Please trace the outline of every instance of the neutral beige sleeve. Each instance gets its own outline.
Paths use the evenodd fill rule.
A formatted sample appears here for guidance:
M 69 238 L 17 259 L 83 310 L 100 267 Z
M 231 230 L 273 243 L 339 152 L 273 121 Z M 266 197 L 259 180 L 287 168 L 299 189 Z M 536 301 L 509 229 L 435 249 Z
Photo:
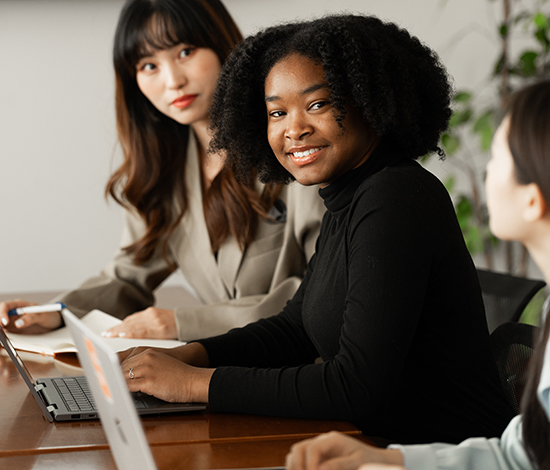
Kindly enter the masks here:
M 216 304 L 195 306 L 190 308 L 176 308 L 175 312 L 179 341 L 190 341 L 222 334 L 233 328 L 244 326 L 259 319 L 273 315 L 281 311 L 288 300 L 293 296 L 301 282 L 301 278 L 293 277 L 287 279 L 268 294 L 243 297 Z
M 172 271 L 159 252 L 146 264 L 139 266 L 133 262 L 133 257 L 120 249 L 110 263 L 103 269 L 99 275 L 88 279 L 76 289 L 63 294 L 54 300 L 63 302 L 78 316 L 82 316 L 93 309 L 99 309 L 121 319 L 130 314 L 148 307 L 154 304 L 154 298 L 153 291 Z M 139 218 L 126 211 L 125 216 L 125 225 L 121 243 L 121 247 L 127 246 L 140 238 L 144 232 L 144 226 Z

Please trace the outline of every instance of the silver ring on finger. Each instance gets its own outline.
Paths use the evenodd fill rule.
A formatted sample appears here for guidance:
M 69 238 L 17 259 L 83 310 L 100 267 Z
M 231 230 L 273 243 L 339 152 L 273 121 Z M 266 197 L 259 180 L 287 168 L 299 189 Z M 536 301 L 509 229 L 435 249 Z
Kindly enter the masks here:
M 134 379 L 135 378 L 134 369 L 135 368 L 131 367 L 128 374 L 130 379 Z

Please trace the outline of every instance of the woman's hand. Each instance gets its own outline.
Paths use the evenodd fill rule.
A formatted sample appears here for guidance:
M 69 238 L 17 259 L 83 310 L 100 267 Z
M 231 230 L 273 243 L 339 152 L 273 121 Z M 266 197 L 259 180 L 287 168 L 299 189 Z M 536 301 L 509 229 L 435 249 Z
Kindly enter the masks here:
M 197 367 L 205 368 L 209 367 L 209 359 L 205 348 L 199 343 L 190 343 L 174 348 L 159 348 L 137 347 L 128 349 L 124 351 L 118 352 L 118 357 L 121 363 L 122 363 L 130 357 L 139 355 L 147 350 L 156 351 L 192 366 Z
M 114 327 L 102 333 L 102 336 L 107 337 L 143 338 L 160 339 L 177 339 L 177 331 L 174 311 L 150 307 L 142 311 L 137 312 L 126 317 L 121 324 Z
M 60 312 L 49 312 L 28 314 L 12 316 L 8 316 L 8 312 L 12 309 L 37 305 L 36 303 L 29 302 L 21 300 L 14 300 L 0 303 L 0 320 L 4 328 L 10 332 L 22 334 L 41 334 L 58 328 L 63 324 Z
M 128 387 L 131 392 L 139 391 L 159 398 L 169 402 L 208 402 L 208 395 L 210 380 L 215 369 L 209 369 L 194 367 L 178 359 L 172 355 L 166 354 L 180 348 L 169 349 L 151 348 L 135 348 L 128 353 L 122 361 L 121 366 L 127 382 Z M 118 355 L 122 357 L 124 353 Z
M 369 445 L 349 436 L 334 431 L 326 434 L 294 444 L 286 458 L 286 466 L 288 470 L 356 470 L 365 464 L 373 463 L 378 464 L 389 464 L 389 467 L 378 465 L 363 468 L 363 470 L 374 470 L 380 468 L 387 470 L 398 468 L 402 468 L 404 461 L 402 453 L 396 449 L 380 449 Z

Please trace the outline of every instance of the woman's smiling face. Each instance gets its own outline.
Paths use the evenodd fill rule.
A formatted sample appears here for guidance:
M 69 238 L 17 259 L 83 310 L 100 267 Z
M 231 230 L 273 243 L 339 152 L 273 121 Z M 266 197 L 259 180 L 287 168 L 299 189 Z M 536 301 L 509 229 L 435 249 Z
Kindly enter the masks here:
M 347 113 L 341 128 L 335 120 L 334 109 L 330 102 L 330 92 L 322 66 L 307 57 L 295 53 L 281 60 L 272 68 L 265 81 L 265 99 L 268 119 L 267 134 L 269 143 L 279 162 L 303 185 L 318 184 L 325 187 L 352 169 L 361 165 L 367 160 L 379 141 L 371 127 L 363 121 L 356 110 L 350 106 L 346 106 Z

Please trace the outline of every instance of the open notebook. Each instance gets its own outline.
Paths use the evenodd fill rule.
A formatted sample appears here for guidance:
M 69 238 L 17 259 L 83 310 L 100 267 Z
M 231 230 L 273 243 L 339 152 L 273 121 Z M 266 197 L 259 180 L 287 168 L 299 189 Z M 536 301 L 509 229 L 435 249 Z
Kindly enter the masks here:
M 67 327 L 63 327 L 47 333 L 36 335 L 31 335 L 8 333 L 7 334 L 14 348 L 18 350 L 38 353 L 44 355 L 53 356 L 65 353 L 72 353 L 76 354 L 77 349 L 73 342 L 71 334 Z M 126 350 L 132 347 L 141 346 L 170 348 L 180 346 L 185 343 L 174 340 L 139 339 L 125 338 L 105 338 L 106 344 L 115 352 Z M 81 318 L 83 323 L 95 333 L 99 334 L 108 329 L 121 323 L 120 319 L 99 310 L 93 310 Z

